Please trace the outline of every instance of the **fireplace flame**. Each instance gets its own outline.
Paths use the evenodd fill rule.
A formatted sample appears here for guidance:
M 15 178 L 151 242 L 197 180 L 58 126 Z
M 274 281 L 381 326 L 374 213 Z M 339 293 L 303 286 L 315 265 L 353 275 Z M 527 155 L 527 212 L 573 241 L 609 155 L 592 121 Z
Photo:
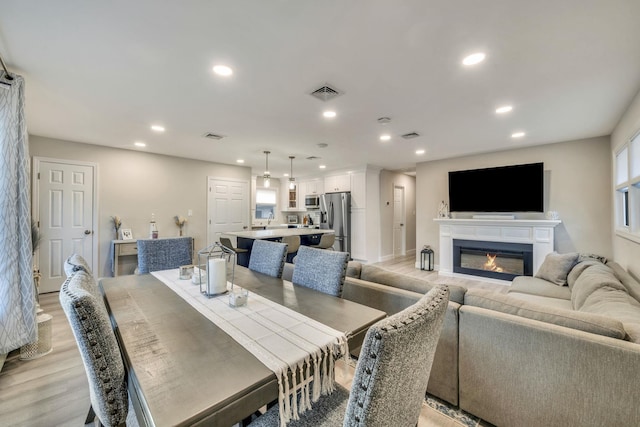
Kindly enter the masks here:
M 503 272 L 503 269 L 500 267 L 495 263 L 495 259 L 497 256 L 497 254 L 493 255 L 489 254 L 486 254 L 487 260 L 487 261 L 484 265 L 484 270 L 499 272 Z

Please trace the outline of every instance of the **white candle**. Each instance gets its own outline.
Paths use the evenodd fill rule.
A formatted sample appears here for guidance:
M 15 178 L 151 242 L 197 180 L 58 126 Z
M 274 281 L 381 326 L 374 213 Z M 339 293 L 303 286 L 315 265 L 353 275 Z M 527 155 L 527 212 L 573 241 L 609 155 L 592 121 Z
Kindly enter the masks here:
M 219 294 L 224 292 L 227 290 L 226 275 L 226 263 L 225 259 L 219 258 L 210 258 L 208 261 L 208 271 L 207 294 Z

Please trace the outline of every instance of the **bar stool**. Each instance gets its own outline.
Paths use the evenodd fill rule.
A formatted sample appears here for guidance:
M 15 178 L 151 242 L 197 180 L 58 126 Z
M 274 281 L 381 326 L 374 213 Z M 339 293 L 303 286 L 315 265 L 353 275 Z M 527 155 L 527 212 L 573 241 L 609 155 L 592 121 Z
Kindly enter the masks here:
M 293 258 L 297 252 L 300 246 L 301 242 L 300 236 L 296 235 L 294 236 L 286 236 L 282 237 L 281 242 L 287 244 L 287 256 L 286 261 L 291 263 Z
M 335 233 L 325 233 L 327 234 L 322 234 L 322 235 L 318 244 L 319 245 L 312 245 L 310 246 L 316 248 L 321 249 L 329 249 L 333 250 L 333 245 L 335 241 Z

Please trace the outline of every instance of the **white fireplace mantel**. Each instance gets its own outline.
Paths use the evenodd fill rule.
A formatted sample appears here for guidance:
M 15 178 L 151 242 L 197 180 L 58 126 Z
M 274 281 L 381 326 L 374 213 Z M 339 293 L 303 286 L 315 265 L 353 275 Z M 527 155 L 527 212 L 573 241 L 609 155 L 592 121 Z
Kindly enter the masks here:
M 439 273 L 445 275 L 453 275 L 453 239 L 460 239 L 497 242 L 525 243 L 533 245 L 533 269 L 534 273 L 538 270 L 546 255 L 554 250 L 554 228 L 562 222 L 558 220 L 529 220 L 507 219 L 460 219 L 438 218 L 433 220 L 439 224 Z

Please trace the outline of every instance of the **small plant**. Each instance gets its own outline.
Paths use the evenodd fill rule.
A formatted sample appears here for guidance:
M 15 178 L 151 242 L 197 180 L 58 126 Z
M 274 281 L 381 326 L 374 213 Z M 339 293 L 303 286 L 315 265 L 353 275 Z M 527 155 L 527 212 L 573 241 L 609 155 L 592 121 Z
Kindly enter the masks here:
M 117 236 L 122 224 L 122 222 L 119 216 L 116 215 L 111 217 L 114 227 Z
M 42 237 L 36 222 L 32 220 L 31 225 L 31 234 L 32 250 L 32 254 L 36 254 L 35 253 L 39 246 Z
M 175 216 L 174 219 L 177 226 L 179 227 L 180 231 L 180 236 L 184 235 L 183 234 L 183 228 L 187 221 L 188 220 L 184 217 L 180 216 Z

